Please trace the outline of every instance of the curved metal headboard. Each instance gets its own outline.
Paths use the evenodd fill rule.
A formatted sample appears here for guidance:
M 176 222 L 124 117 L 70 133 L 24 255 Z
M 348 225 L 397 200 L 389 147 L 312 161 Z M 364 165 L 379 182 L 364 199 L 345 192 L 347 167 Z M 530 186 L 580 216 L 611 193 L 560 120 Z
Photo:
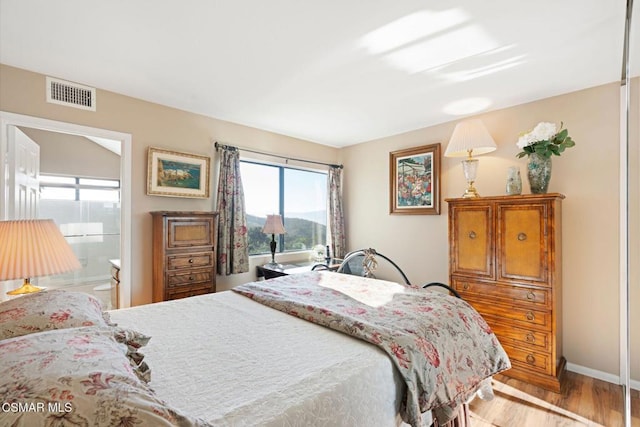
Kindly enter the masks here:
M 363 261 L 368 259 L 368 257 L 375 256 L 379 257 L 385 260 L 391 264 L 401 275 L 405 283 L 410 286 L 411 284 L 405 273 L 402 270 L 396 263 L 386 256 L 382 254 L 375 251 L 375 249 L 370 248 L 366 249 L 362 249 L 351 252 L 347 254 L 338 268 L 337 272 L 343 273 L 346 265 L 348 265 L 349 261 L 357 257 L 364 257 Z

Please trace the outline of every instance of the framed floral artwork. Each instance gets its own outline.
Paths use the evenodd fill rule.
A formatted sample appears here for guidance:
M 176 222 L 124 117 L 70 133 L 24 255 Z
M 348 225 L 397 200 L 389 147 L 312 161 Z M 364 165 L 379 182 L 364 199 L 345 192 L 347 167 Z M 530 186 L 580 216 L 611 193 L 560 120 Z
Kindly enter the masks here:
M 209 198 L 209 179 L 210 157 L 149 147 L 148 152 L 148 166 L 147 195 L 153 195 L 175 197 L 198 198 Z
M 390 152 L 390 214 L 421 214 L 440 215 L 440 162 L 441 150 L 440 143 L 433 144 Z

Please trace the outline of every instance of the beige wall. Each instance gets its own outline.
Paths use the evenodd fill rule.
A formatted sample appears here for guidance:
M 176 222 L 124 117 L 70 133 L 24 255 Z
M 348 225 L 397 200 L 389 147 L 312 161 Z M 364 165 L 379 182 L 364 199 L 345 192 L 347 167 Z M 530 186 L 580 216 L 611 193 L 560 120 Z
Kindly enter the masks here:
M 345 148 L 340 150 L 165 107 L 98 89 L 97 112 L 89 112 L 46 103 L 44 93 L 46 76 L 0 65 L 0 110 L 132 134 L 133 171 L 132 176 L 132 304 L 151 302 L 151 220 L 148 212 L 154 210 L 210 210 L 214 207 L 217 155 L 212 149 L 212 140 L 266 151 L 345 165 L 345 207 L 349 248 L 374 247 L 398 261 L 413 282 L 448 281 L 447 207 L 444 198 L 461 196 L 465 186 L 459 159 L 443 158 L 441 179 L 442 207 L 440 216 L 420 216 L 392 215 L 388 213 L 389 151 L 440 142 L 444 151 L 456 122 L 448 123 Z M 504 194 L 507 166 L 520 165 L 526 192 L 525 159 L 515 159 L 517 135 L 541 121 L 563 121 L 578 145 L 554 160 L 550 191 L 567 195 L 563 205 L 564 331 L 564 350 L 569 363 L 617 376 L 619 363 L 618 219 L 619 193 L 619 85 L 611 84 L 477 116 L 484 121 L 499 146 L 497 151 L 481 157 L 477 187 L 482 195 Z M 145 195 L 146 169 L 146 148 L 155 146 L 213 156 L 212 195 L 208 200 L 157 197 Z M 255 278 L 253 268 L 247 274 L 218 278 L 219 289 L 226 289 Z M 640 367 L 635 364 L 633 378 L 640 379 Z M 639 330 L 635 328 L 633 342 L 640 343 Z M 254 265 L 266 261 L 253 259 Z
M 566 198 L 563 202 L 563 266 L 564 288 L 563 296 L 564 352 L 569 363 L 616 375 L 619 371 L 619 155 L 620 121 L 619 84 L 611 84 L 480 115 L 498 145 L 497 151 L 479 157 L 480 163 L 476 188 L 484 196 L 505 194 L 507 167 L 518 164 L 523 176 L 523 192 L 529 192 L 526 176 L 526 159 L 515 158 L 519 150 L 515 144 L 520 133 L 531 128 L 541 121 L 564 122 L 577 145 L 558 157 L 553 157 L 553 172 L 549 191 L 565 194 Z M 451 122 L 345 148 L 340 152 L 345 166 L 345 205 L 349 248 L 372 247 L 399 261 L 412 282 L 448 281 L 447 203 L 443 199 L 461 196 L 466 186 L 459 158 L 443 158 L 441 179 L 442 207 L 440 216 L 389 215 L 389 151 L 441 142 L 443 154 L 456 122 Z M 634 328 L 634 342 L 640 342 L 640 330 Z M 634 378 L 640 378 L 640 370 L 635 365 Z
M 131 205 L 132 227 L 132 306 L 151 302 L 152 267 L 151 262 L 151 217 L 148 212 L 155 210 L 214 210 L 217 184 L 217 154 L 211 145 L 214 141 L 288 155 L 299 158 L 335 163 L 338 157 L 337 149 L 166 107 L 102 90 L 97 90 L 97 112 L 92 112 L 46 103 L 45 98 L 45 76 L 0 64 L 0 110 L 15 113 L 132 134 L 132 201 Z M 146 176 L 147 150 L 149 146 L 185 151 L 212 157 L 211 193 L 210 199 L 191 199 L 151 196 L 146 195 Z M 255 280 L 255 264 L 267 262 L 266 257 L 252 260 L 252 267 L 249 273 L 218 278 L 218 288 L 224 290 L 240 283 Z M 264 158 L 271 161 L 279 160 Z

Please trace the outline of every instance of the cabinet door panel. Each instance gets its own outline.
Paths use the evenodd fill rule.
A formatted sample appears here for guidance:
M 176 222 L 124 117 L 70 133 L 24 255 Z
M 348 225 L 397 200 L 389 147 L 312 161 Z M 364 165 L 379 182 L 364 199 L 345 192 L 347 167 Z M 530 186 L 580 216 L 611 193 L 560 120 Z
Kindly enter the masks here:
M 499 228 L 498 251 L 499 255 L 498 278 L 508 280 L 531 280 L 539 282 L 547 282 L 548 270 L 547 254 L 548 254 L 546 230 L 546 206 L 542 204 L 530 204 L 526 205 L 520 205 L 498 206 L 498 220 Z
M 451 208 L 450 217 L 450 230 L 452 242 L 450 258 L 452 262 L 451 269 L 451 274 L 464 274 L 492 278 L 494 277 L 492 265 L 493 254 L 492 241 L 492 210 L 490 205 L 482 205 L 478 206 L 455 206 Z
M 214 246 L 214 224 L 212 219 L 206 218 L 172 218 L 168 220 L 168 229 L 167 248 L 178 248 L 204 246 Z

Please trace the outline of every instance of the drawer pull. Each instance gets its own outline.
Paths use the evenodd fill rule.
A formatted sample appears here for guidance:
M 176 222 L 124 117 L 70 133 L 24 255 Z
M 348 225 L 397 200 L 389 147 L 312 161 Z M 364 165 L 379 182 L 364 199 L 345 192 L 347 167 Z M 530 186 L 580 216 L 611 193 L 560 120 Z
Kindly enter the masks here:
M 192 281 L 194 280 L 194 277 L 193 276 L 189 276 L 189 280 Z
M 520 241 L 523 241 L 527 239 L 527 237 L 526 233 L 521 232 L 517 235 L 517 239 Z
M 535 361 L 535 357 L 531 354 L 528 354 L 526 357 L 526 362 L 532 365 L 534 365 L 536 360 Z
M 526 314 L 526 316 L 527 320 L 532 321 L 536 320 L 535 319 L 535 316 L 533 312 L 529 311 Z
M 527 300 L 535 300 L 535 294 L 531 291 L 529 291 L 526 296 Z
M 470 239 L 474 239 L 478 236 L 477 235 L 474 231 L 470 231 L 472 232 L 469 232 L 468 236 Z
M 191 264 L 195 261 L 193 259 L 189 259 L 188 263 L 189 262 Z
M 526 337 L 526 341 L 529 343 L 535 343 L 535 336 L 531 333 L 527 333 Z
M 466 290 L 470 289 L 469 288 L 469 284 L 465 282 L 463 285 L 463 289 Z

